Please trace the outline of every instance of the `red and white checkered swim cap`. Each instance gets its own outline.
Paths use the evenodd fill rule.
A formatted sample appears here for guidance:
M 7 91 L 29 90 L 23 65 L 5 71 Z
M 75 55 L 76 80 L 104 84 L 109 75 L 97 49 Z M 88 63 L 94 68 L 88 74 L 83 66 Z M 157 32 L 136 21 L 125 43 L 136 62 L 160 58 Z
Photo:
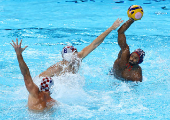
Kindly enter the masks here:
M 46 92 L 50 91 L 50 89 L 54 84 L 54 82 L 52 78 L 48 77 L 44 78 L 43 78 L 40 85 L 40 91 L 45 91 Z
M 62 51 L 63 52 L 61 52 L 63 56 L 65 53 L 72 53 L 77 52 L 77 49 L 72 46 L 65 46 Z

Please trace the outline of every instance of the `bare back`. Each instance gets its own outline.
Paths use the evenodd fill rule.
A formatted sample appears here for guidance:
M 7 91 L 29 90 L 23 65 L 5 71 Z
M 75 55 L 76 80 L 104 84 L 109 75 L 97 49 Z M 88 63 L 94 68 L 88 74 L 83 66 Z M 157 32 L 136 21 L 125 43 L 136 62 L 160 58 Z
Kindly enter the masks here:
M 50 93 L 40 92 L 38 96 L 38 98 L 36 98 L 30 94 L 29 93 L 28 100 L 28 105 L 29 109 L 34 110 L 39 110 L 40 111 L 46 109 L 50 109 L 53 105 L 57 104 L 55 103 L 57 102 L 48 95 Z
M 73 73 L 73 74 L 77 73 L 78 70 L 80 66 L 81 62 L 81 58 L 78 58 L 74 61 L 76 62 L 72 62 L 70 63 L 64 60 L 59 62 L 58 62 L 50 67 L 45 71 L 40 74 L 39 77 L 49 77 L 58 76 L 62 75 L 66 73 Z

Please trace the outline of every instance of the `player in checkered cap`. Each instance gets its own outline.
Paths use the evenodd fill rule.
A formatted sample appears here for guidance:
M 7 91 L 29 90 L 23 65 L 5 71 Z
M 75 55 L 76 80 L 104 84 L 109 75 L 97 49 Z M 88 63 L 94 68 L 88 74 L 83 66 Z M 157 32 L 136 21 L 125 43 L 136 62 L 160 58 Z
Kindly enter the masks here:
M 52 87 L 54 84 L 54 83 L 53 79 L 49 77 L 46 77 L 42 79 L 40 86 L 40 91 L 42 91 L 49 92 L 50 90 L 50 94 L 51 93 L 50 89 L 52 89 Z
M 78 71 L 81 61 L 90 53 L 102 43 L 107 35 L 113 30 L 114 30 L 124 21 L 118 18 L 113 24 L 111 27 L 110 27 L 104 32 L 100 35 L 89 45 L 83 49 L 79 52 L 78 52 L 76 48 L 72 46 L 65 46 L 62 50 L 61 52 L 63 60 L 55 64 L 50 67 L 45 71 L 40 74 L 39 77 L 51 77 L 55 75 L 58 76 L 67 72 L 76 73 Z
M 39 88 L 33 81 L 29 71 L 29 69 L 26 64 L 23 58 L 22 53 L 27 47 L 26 45 L 24 48 L 21 48 L 22 39 L 18 45 L 18 39 L 16 39 L 16 43 L 12 40 L 13 44 L 12 42 L 11 44 L 15 50 L 19 64 L 20 69 L 22 74 L 23 75 L 25 84 L 27 89 L 29 93 L 28 101 L 28 105 L 29 109 L 34 110 L 43 110 L 47 108 L 50 108 L 58 102 L 52 98 L 51 98 L 50 94 L 50 90 L 54 83 L 52 79 L 49 77 L 44 78 L 41 83 L 40 86 L 40 90 Z

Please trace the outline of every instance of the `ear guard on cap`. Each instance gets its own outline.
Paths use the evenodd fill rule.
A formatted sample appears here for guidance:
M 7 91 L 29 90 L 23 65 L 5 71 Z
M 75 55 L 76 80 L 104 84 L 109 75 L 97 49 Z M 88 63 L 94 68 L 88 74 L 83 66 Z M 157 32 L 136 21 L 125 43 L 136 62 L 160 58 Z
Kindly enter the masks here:
M 140 49 L 136 49 L 134 52 L 138 54 L 139 58 L 138 64 L 142 63 L 143 61 L 144 55 L 145 57 L 145 53 L 142 49 L 138 48 Z

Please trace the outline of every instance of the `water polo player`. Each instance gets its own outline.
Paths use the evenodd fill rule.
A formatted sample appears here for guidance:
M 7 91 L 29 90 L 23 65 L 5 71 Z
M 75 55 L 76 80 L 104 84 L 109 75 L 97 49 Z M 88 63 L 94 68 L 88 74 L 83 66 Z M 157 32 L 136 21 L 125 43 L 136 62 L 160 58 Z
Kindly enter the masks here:
M 63 60 L 59 62 L 58 62 L 50 67 L 45 71 L 40 74 L 39 77 L 52 77 L 56 75 L 57 76 L 61 75 L 67 72 L 73 73 L 73 74 L 77 72 L 79 68 L 80 64 L 80 63 L 82 60 L 83 59 L 96 48 L 103 42 L 105 38 L 111 31 L 116 29 L 116 28 L 120 26 L 120 24 L 124 21 L 118 18 L 113 24 L 111 27 L 110 27 L 104 32 L 100 35 L 89 45 L 83 49 L 81 50 L 83 51 L 78 52 L 77 49 L 72 46 L 68 46 L 64 47 L 61 53 L 62 53 Z
M 16 43 L 13 41 L 12 40 L 13 44 L 11 42 L 11 44 L 15 50 L 19 64 L 20 69 L 22 74 L 23 75 L 25 84 L 27 89 L 29 93 L 28 101 L 28 105 L 29 109 L 34 110 L 42 110 L 50 108 L 58 102 L 51 98 L 50 93 L 51 95 L 51 89 L 54 84 L 54 81 L 49 77 L 47 77 L 43 78 L 39 88 L 35 83 L 34 83 L 30 74 L 29 69 L 26 64 L 22 56 L 22 52 L 26 49 L 27 46 L 23 48 L 21 48 L 22 39 L 18 45 L 18 39 L 16 39 Z
M 118 43 L 121 49 L 118 55 L 118 57 L 114 63 L 113 67 L 113 71 L 116 78 L 124 79 L 125 80 L 138 81 L 142 82 L 142 70 L 139 64 L 143 62 L 143 59 L 145 55 L 145 52 L 141 49 L 137 49 L 133 52 L 130 54 L 129 46 L 127 44 L 126 39 L 125 32 L 131 25 L 134 21 L 134 20 L 130 18 L 128 21 L 127 21 L 119 28 L 118 33 Z

